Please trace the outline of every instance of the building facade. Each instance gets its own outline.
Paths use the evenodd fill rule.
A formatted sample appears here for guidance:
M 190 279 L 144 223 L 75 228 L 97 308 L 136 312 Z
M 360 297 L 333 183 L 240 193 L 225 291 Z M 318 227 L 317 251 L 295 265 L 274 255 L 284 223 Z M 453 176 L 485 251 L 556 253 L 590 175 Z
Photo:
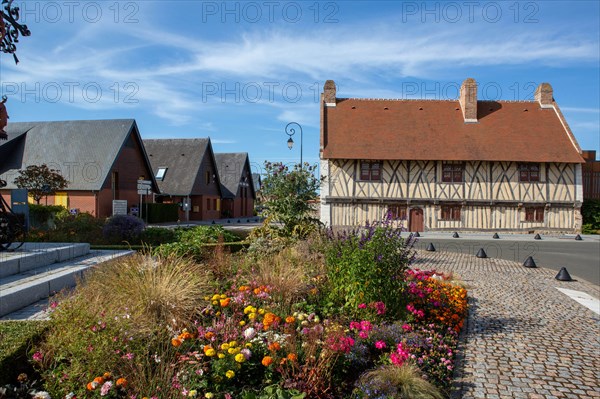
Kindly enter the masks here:
M 354 226 L 382 219 L 388 214 L 409 231 L 446 231 L 577 232 L 581 227 L 580 209 L 583 196 L 582 183 L 581 150 L 553 98 L 552 88 L 545 82 L 536 90 L 535 101 L 477 101 L 477 83 L 472 79 L 467 79 L 462 85 L 458 101 L 351 99 L 337 98 L 335 84 L 332 80 L 325 83 L 321 111 L 321 175 L 325 178 L 321 191 L 321 222 L 331 226 Z
M 41 199 L 41 205 L 61 205 L 70 210 L 89 213 L 98 217 L 107 217 L 113 214 L 113 200 L 127 201 L 127 209 L 140 203 L 136 185 L 139 179 L 151 180 L 153 191 L 157 189 L 135 120 L 126 118 L 125 120 L 99 120 L 10 123 L 7 127 L 8 141 L 0 143 L 0 178 L 7 181 L 8 185 L 0 194 L 10 203 L 10 190 L 15 188 L 14 179 L 19 175 L 18 171 L 24 169 L 28 166 L 45 164 L 52 169 L 58 170 L 69 183 L 67 188 Z

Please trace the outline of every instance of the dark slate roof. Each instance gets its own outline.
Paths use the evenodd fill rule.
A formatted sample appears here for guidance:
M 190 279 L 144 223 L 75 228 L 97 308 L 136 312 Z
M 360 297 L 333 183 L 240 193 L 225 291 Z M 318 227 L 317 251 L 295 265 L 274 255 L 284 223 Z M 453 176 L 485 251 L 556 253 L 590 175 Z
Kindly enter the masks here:
M 31 165 L 47 164 L 51 168 L 59 170 L 69 182 L 68 190 L 100 190 L 125 141 L 132 131 L 139 136 L 134 119 L 115 119 L 113 120 L 95 120 L 9 123 L 6 128 L 9 140 L 0 142 L 0 173 L 8 183 L 7 189 L 15 188 L 13 181 L 18 175 L 17 171 Z
M 162 181 L 157 179 L 158 186 L 162 194 L 184 196 L 193 194 L 193 187 L 200 169 L 201 164 L 206 152 L 210 147 L 210 138 L 195 138 L 193 139 L 160 139 L 144 140 L 143 142 L 151 164 L 154 177 L 160 167 L 166 167 L 167 171 Z
M 254 188 L 252 180 L 252 175 L 250 170 L 248 154 L 244 152 L 242 153 L 215 153 L 215 158 L 220 179 L 223 198 L 236 198 L 244 169 L 247 165 L 249 177 L 248 175 L 249 182 L 247 182 L 252 189 L 253 195 L 254 198 Z

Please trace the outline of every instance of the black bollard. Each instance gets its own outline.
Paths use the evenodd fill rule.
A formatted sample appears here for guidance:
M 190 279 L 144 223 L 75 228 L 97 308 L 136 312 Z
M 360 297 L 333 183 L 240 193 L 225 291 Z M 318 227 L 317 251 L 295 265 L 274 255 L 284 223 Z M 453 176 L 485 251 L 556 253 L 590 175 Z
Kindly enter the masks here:
M 495 239 L 499 239 L 500 238 L 498 234 L 496 233 L 495 232 L 492 238 Z
M 575 240 L 579 241 L 583 240 L 581 236 L 578 234 L 577 234 L 575 238 Z
M 556 276 L 555 279 L 561 281 L 572 281 L 572 279 L 570 275 L 565 267 L 562 267 L 559 272 Z
M 523 266 L 529 268 L 536 268 L 537 266 L 534 260 L 530 255 L 525 261 L 524 260 Z
M 421 237 L 420 233 L 418 232 L 416 232 L 414 236 L 417 237 Z
M 429 243 L 429 244 L 426 249 L 426 251 L 435 252 L 436 250 L 433 244 L 434 243 Z
M 535 235 L 534 239 L 536 240 L 540 240 L 542 239 L 539 233 Z
M 479 248 L 481 249 L 477 252 L 476 257 L 479 258 L 487 258 L 487 255 L 483 248 Z

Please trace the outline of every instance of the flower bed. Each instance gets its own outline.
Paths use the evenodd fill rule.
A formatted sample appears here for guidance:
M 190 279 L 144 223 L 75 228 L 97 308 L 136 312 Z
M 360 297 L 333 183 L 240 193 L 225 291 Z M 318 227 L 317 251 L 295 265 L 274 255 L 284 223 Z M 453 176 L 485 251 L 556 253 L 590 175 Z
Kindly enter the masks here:
M 245 255 L 220 255 L 207 264 L 199 266 L 190 261 L 141 255 L 90 276 L 74 296 L 64 300 L 53 313 L 50 332 L 45 343 L 37 348 L 33 360 L 45 379 L 45 388 L 53 397 L 204 398 L 368 398 L 407 397 L 440 398 L 447 394 L 451 382 L 459 330 L 466 315 L 466 290 L 441 273 L 409 269 L 412 258 L 411 243 L 387 225 L 374 225 L 337 237 L 331 236 L 301 243 L 278 254 L 265 257 Z M 103 293 L 119 298 L 114 300 L 103 300 Z M 361 279 L 359 285 L 353 284 L 353 279 Z

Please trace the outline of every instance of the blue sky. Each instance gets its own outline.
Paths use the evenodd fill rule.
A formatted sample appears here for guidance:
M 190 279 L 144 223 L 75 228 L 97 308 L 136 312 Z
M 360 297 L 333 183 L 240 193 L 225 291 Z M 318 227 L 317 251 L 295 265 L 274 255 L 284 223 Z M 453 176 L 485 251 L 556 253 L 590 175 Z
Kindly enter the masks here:
M 303 125 L 304 161 L 318 162 L 319 134 L 319 95 L 327 78 L 338 83 L 338 97 L 456 99 L 458 86 L 468 76 L 479 81 L 479 99 L 522 100 L 532 99 L 534 89 L 540 82 L 551 82 L 556 99 L 583 149 L 600 149 L 600 1 L 461 1 L 439 2 L 405 1 L 267 1 L 233 2 L 211 1 L 22 1 L 13 2 L 21 8 L 21 21 L 27 24 L 33 35 L 18 42 L 19 65 L 15 65 L 10 55 L 0 54 L 0 90 L 9 97 L 7 106 L 11 121 L 136 118 L 143 138 L 211 137 L 216 152 L 248 151 L 255 169 L 265 160 L 289 162 L 299 161 L 299 137 L 295 136 L 296 147 L 288 151 L 284 127 L 292 120 Z

